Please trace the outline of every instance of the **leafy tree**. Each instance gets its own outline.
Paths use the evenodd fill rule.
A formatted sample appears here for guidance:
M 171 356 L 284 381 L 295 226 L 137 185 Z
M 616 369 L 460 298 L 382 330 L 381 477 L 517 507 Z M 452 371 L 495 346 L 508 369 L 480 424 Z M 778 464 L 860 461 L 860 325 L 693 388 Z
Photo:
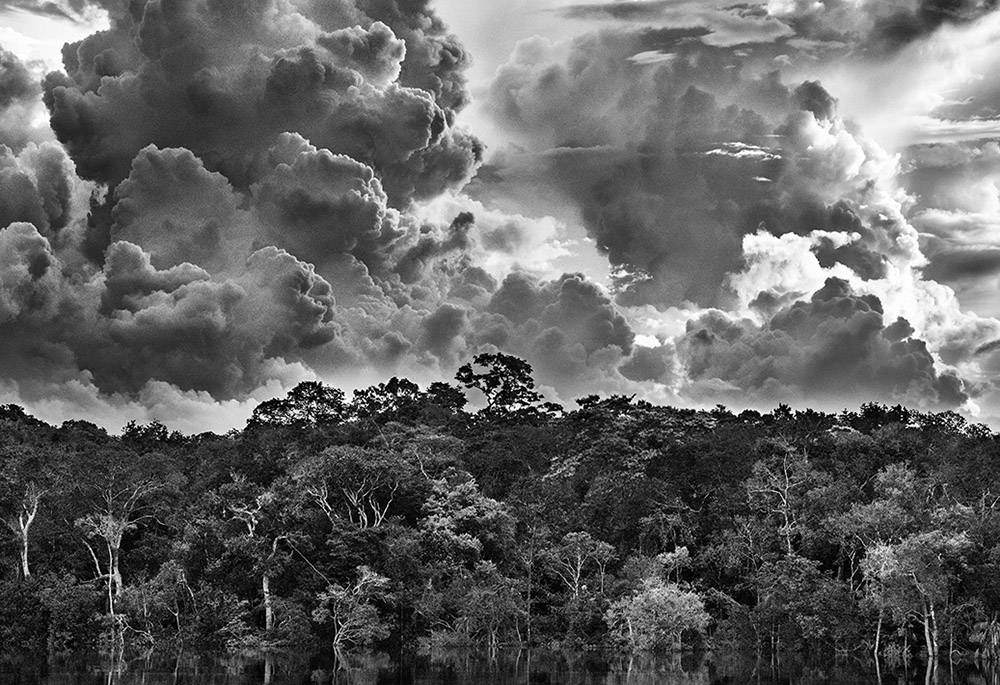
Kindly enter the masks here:
M 695 638 L 703 636 L 710 619 L 703 601 L 697 594 L 674 583 L 668 583 L 657 577 L 651 577 L 644 580 L 641 587 L 636 593 L 625 597 L 612 604 L 605 617 L 614 638 L 636 651 L 651 651 L 665 649 L 681 650 L 683 637 Z
M 615 555 L 613 547 L 608 543 L 595 539 L 586 531 L 567 533 L 554 548 L 550 550 L 549 558 L 553 572 L 560 578 L 574 598 L 578 598 L 584 588 L 583 582 L 586 572 L 595 567 L 600 573 L 600 592 L 603 593 L 604 579 L 607 564 Z
M 137 454 L 122 445 L 78 454 L 71 472 L 83 512 L 75 521 L 75 525 L 84 535 L 83 542 L 89 553 L 98 577 L 105 579 L 108 601 L 108 610 L 113 620 L 117 620 L 115 604 L 124 589 L 121 567 L 121 551 L 126 534 L 137 529 L 142 524 L 157 520 L 156 498 L 168 496 L 177 491 L 184 479 L 173 463 L 162 453 Z
M 16 447 L 0 448 L 0 463 L 4 464 L 0 470 L 0 500 L 6 503 L 3 514 L 6 524 L 17 539 L 20 559 L 19 570 L 23 578 L 31 578 L 31 567 L 29 555 L 32 527 L 38 516 L 42 502 L 61 481 L 59 460 L 46 459 L 46 454 L 36 447 L 20 445 Z
M 486 413 L 501 415 L 514 413 L 535 406 L 541 399 L 541 395 L 536 391 L 532 375 L 532 368 L 529 363 L 516 357 L 500 353 L 483 353 L 474 357 L 474 365 L 466 364 L 459 368 L 455 379 L 467 388 L 480 390 L 485 396 L 487 402 Z M 474 367 L 482 367 L 482 371 L 476 371 Z
M 839 648 L 857 634 L 855 630 L 858 620 L 856 607 L 848 584 L 831 577 L 820 570 L 818 562 L 796 555 L 792 555 L 768 562 L 761 567 L 754 578 L 759 601 L 749 614 L 759 642 L 767 644 L 774 653 L 786 648 L 796 649 L 825 644 Z
M 343 421 L 347 414 L 347 407 L 343 391 L 315 381 L 304 381 L 295 386 L 285 397 L 266 401 L 260 404 L 254 411 L 248 424 L 250 426 L 295 426 L 300 427 L 326 425 Z
M 430 550 L 436 550 L 439 559 L 448 558 L 453 563 L 461 563 L 471 568 L 481 560 L 503 561 L 507 555 L 514 539 L 514 522 L 507 508 L 504 504 L 482 494 L 473 478 L 466 473 L 451 468 L 440 477 L 433 480 L 430 494 L 424 505 L 425 518 L 421 522 L 425 540 Z
M 753 467 L 752 475 L 745 485 L 751 509 L 760 515 L 774 521 L 784 543 L 785 555 L 795 555 L 798 540 L 804 532 L 803 520 L 806 492 L 823 478 L 811 465 L 804 454 L 800 453 L 787 444 L 780 444 L 775 455 L 757 462 Z
M 234 534 L 225 539 L 230 552 L 247 560 L 254 576 L 259 578 L 265 618 L 264 630 L 271 634 L 275 626 L 275 598 L 272 589 L 272 581 L 288 558 L 288 552 L 282 547 L 294 530 L 288 521 L 297 513 L 285 482 L 278 482 L 267 488 L 260 488 L 238 476 L 232 482 L 219 490 L 219 499 L 235 527 Z
M 913 534 L 894 544 L 880 543 L 869 551 L 864 563 L 866 572 L 871 575 L 878 588 L 874 594 L 877 604 L 903 619 L 914 616 L 922 623 L 928 659 L 937 660 L 940 642 L 939 628 L 941 611 L 947 607 L 953 586 L 962 574 L 972 544 L 965 533 L 951 533 L 939 530 L 932 530 Z
M 373 571 L 365 565 L 357 568 L 357 578 L 347 585 L 333 584 L 327 587 L 318 597 L 319 603 L 312 615 L 314 621 L 320 624 L 329 624 L 332 630 L 332 643 L 335 649 L 364 646 L 389 636 L 389 624 L 381 617 L 375 604 L 386 598 L 389 579 Z
M 418 474 L 413 465 L 393 452 L 382 449 L 338 445 L 327 449 L 318 455 L 304 459 L 293 468 L 292 476 L 312 502 L 319 507 L 335 527 L 345 520 L 362 529 L 380 527 L 392 511 L 402 488 L 414 489 Z

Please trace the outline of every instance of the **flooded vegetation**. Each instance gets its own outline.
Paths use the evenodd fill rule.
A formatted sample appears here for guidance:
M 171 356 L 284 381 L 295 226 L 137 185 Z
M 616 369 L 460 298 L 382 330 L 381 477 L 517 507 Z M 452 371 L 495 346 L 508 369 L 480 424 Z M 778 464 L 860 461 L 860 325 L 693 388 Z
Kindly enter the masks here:
M 921 664 L 880 668 L 851 659 L 838 659 L 828 663 L 807 663 L 797 659 L 772 661 L 731 654 L 685 653 L 662 657 L 590 653 L 503 650 L 499 652 L 457 651 L 396 655 L 381 653 L 297 654 L 217 657 L 185 654 L 170 656 L 151 653 L 118 659 L 96 654 L 44 659 L 10 658 L 0 662 L 0 677 L 6 685 L 244 685 L 707 685 L 737 683 L 820 685 L 931 683 L 943 685 L 994 685 L 1000 681 L 1000 673 L 969 664 L 931 669 Z

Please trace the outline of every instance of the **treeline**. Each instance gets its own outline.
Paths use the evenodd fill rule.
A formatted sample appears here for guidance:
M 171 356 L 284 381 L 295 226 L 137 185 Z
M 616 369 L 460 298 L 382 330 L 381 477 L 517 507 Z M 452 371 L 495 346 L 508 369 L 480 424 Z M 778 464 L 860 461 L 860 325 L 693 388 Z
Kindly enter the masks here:
M 541 402 L 526 362 L 500 354 L 479 356 L 457 374 L 457 385 L 435 383 L 425 390 L 398 378 L 352 395 L 318 383 L 302 383 L 283 398 L 261 403 L 243 431 L 183 437 L 159 424 L 128 425 L 119 437 L 80 420 L 50 427 L 12 404 L 0 408 L 0 504 L 9 530 L 1 544 L 0 642 L 5 648 L 62 650 L 136 646 L 245 650 L 384 644 L 493 647 L 503 645 L 619 646 L 636 650 L 676 649 L 710 643 L 776 654 L 790 649 L 814 655 L 845 651 L 894 659 L 962 654 L 1000 657 L 1000 447 L 994 433 L 953 413 L 925 413 L 873 404 L 836 415 L 780 407 L 771 413 L 681 410 L 621 397 L 580 399 L 572 410 Z M 466 391 L 476 392 L 485 409 L 466 412 Z

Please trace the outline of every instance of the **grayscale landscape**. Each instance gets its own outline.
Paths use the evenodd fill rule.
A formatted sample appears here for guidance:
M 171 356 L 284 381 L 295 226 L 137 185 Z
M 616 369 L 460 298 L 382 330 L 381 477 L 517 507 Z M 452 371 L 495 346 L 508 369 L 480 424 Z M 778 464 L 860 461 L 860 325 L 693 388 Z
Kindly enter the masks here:
M 571 683 L 1000 682 L 1000 6 L 988 0 L 0 0 L 0 519 L 0 681 L 22 683 Z

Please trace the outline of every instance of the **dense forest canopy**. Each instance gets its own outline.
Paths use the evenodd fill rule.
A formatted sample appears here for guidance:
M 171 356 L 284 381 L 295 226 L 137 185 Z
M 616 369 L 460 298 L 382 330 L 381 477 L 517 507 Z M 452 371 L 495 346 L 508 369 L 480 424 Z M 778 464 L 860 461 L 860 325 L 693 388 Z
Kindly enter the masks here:
M 541 402 L 527 362 L 501 354 L 481 355 L 458 371 L 457 384 L 435 383 L 425 389 L 398 377 L 353 394 L 315 382 L 302 383 L 282 398 L 263 402 L 242 431 L 184 436 L 157 424 L 128 424 L 118 437 L 81 420 L 51 427 L 12 405 L 0 407 L 0 503 L 9 529 L 1 542 L 0 641 L 7 648 L 70 650 L 94 645 L 274 649 L 321 645 L 350 648 L 382 643 L 494 647 L 506 644 L 618 646 L 635 650 L 679 649 L 714 642 L 774 653 L 852 651 L 895 658 L 966 653 L 996 658 L 1000 627 L 1000 443 L 994 433 L 953 413 L 926 413 L 872 403 L 837 415 L 779 407 L 770 413 L 680 410 L 619 396 L 581 398 L 574 409 Z M 466 391 L 485 407 L 467 412 Z

